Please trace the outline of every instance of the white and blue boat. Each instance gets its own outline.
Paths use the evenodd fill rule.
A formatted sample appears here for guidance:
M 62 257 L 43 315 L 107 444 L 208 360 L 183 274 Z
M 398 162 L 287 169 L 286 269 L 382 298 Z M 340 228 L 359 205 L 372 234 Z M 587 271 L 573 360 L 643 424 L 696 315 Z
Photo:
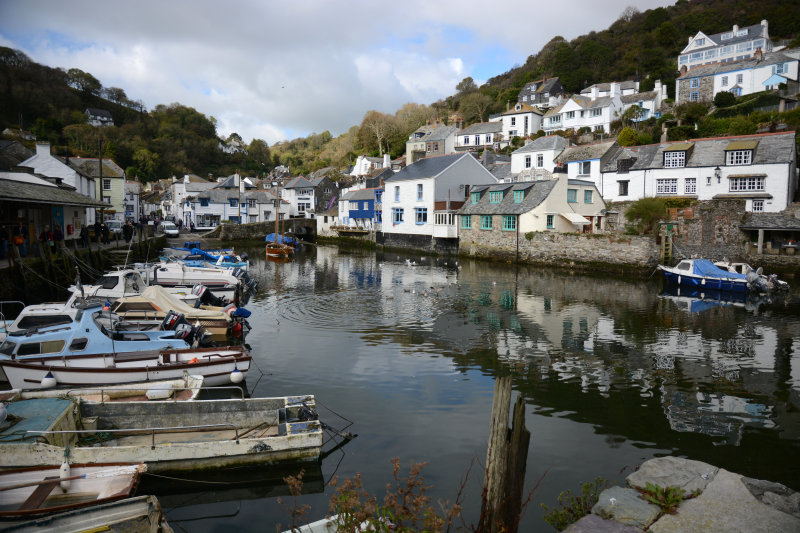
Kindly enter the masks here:
M 706 259 L 684 259 L 672 268 L 660 264 L 658 268 L 663 271 L 666 281 L 679 286 L 730 292 L 747 293 L 752 287 L 747 275 L 721 269 Z

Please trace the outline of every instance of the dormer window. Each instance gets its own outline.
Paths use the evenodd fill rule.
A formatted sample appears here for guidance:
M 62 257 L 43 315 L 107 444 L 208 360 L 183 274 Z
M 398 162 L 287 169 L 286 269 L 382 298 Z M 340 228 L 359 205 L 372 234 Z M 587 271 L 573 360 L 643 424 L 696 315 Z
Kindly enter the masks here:
M 743 29 L 739 30 L 736 32 L 736 36 L 739 37 L 748 35 L 748 29 Z
M 516 190 L 518 191 L 514 191 L 513 200 L 514 198 L 514 203 L 520 203 L 523 201 L 524 197 L 524 190 Z
M 703 46 L 705 43 L 705 38 L 699 38 L 695 40 L 695 45 L 698 46 Z
M 472 204 L 476 204 L 479 202 L 480 198 L 480 192 L 475 192 L 471 193 L 471 202 Z
M 664 153 L 664 168 L 680 168 L 685 167 L 686 159 L 686 151 L 669 151 Z
M 495 204 L 500 204 L 503 198 L 503 191 L 493 191 L 489 193 L 489 202 Z
M 520 111 L 522 108 L 521 104 L 517 104 L 515 107 L 516 112 L 517 111 Z
M 733 38 L 733 32 L 728 32 L 726 33 L 725 33 L 720 36 L 721 40 L 728 40 Z
M 748 165 L 752 163 L 752 150 L 733 150 L 729 151 L 726 151 L 726 165 Z

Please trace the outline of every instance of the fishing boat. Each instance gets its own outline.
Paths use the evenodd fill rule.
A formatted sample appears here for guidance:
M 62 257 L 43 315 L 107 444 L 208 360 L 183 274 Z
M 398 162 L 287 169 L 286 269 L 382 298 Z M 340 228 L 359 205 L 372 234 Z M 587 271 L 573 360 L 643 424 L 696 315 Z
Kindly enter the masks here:
M 144 462 L 150 472 L 189 470 L 251 464 L 314 461 L 319 459 L 323 438 L 322 425 L 315 410 L 314 396 L 306 395 L 268 398 L 229 399 L 188 402 L 88 402 L 58 398 L 25 400 L 10 403 L 6 409 L 18 419 L 17 425 L 0 431 L 0 449 L 5 467 L 17 467 L 61 464 L 65 459 L 73 463 Z
M 658 268 L 663 271 L 667 282 L 682 286 L 707 289 L 745 293 L 750 290 L 750 283 L 747 275 L 731 272 L 721 269 L 706 259 L 684 259 L 672 268 L 660 264 Z
M 60 466 L 42 466 L 0 471 L 0 520 L 27 518 L 45 514 L 65 511 L 131 497 L 137 486 L 140 475 L 147 469 L 143 463 L 101 464 L 64 464 Z
M 247 254 L 238 255 L 231 250 L 204 250 L 200 248 L 191 248 L 187 254 L 176 257 L 179 260 L 189 266 L 204 267 L 240 268 L 246 271 L 249 269 L 249 262 Z
M 231 304 L 225 307 L 207 306 L 192 307 L 174 297 L 158 286 L 151 286 L 138 295 L 120 298 L 110 304 L 109 310 L 125 320 L 164 320 L 169 312 L 181 314 L 191 324 L 199 324 L 209 335 L 211 339 L 223 340 L 229 335 L 240 337 L 246 335 L 250 328 L 246 319 L 250 316 L 250 312 L 244 308 Z
M 68 357 L 45 355 L 25 361 L 6 359 L 0 359 L 0 368 L 5 374 L 11 388 L 24 390 L 59 387 L 84 387 L 181 378 L 185 372 L 203 376 L 205 386 L 236 384 L 243 382 L 250 365 L 251 355 L 243 345 L 226 347 L 178 349 L 155 352 L 136 352 L 75 355 Z
M 126 322 L 98 301 L 72 301 L 66 303 L 42 304 L 26 307 L 9 327 L 0 347 L 0 359 L 12 359 L 23 362 L 36 360 L 43 357 L 55 357 L 68 358 L 79 355 L 118 353 L 156 352 L 176 348 L 188 348 L 202 337 L 202 332 L 175 313 L 158 320 L 151 321 L 147 324 Z
M 5 527 L 3 531 L 18 533 L 81 533 L 107 531 L 133 533 L 169 533 L 173 531 L 165 520 L 161 506 L 154 495 L 123 499 L 59 513 Z

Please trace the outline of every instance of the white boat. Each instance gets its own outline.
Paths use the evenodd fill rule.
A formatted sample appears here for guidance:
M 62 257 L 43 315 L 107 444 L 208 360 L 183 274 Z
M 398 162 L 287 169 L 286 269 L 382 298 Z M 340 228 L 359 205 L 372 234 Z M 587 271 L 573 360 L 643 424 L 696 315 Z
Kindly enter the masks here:
M 30 361 L 0 360 L 0 367 L 4 372 L 11 387 L 24 390 L 58 387 L 78 387 L 141 382 L 158 380 L 182 378 L 185 372 L 203 376 L 205 386 L 213 386 L 241 383 L 249 370 L 251 355 L 243 345 L 230 347 L 165 350 L 157 352 L 141 352 L 74 355 L 70 357 L 52 356 L 42 356 Z
M 66 466 L 44 466 L 0 471 L 0 520 L 28 518 L 49 513 L 60 512 L 130 497 L 137 487 L 140 475 L 146 468 L 143 463 L 99 464 L 91 465 L 73 464 Z
M 55 514 L 4 528 L 5 532 L 26 533 L 81 533 L 107 531 L 131 533 L 169 533 L 173 531 L 166 522 L 160 505 L 155 496 L 139 496 Z
M 191 287 L 198 284 L 202 284 L 213 290 L 228 288 L 240 288 L 242 293 L 256 285 L 249 277 L 246 271 L 238 268 L 208 267 L 191 267 L 180 261 L 163 261 L 158 263 L 136 263 L 134 267 L 150 285 L 175 286 L 186 286 Z
M 266 463 L 318 461 L 323 439 L 322 425 L 315 410 L 314 396 L 211 400 L 188 402 L 89 402 L 59 398 L 33 399 L 10 403 L 7 407 L 9 415 L 16 416 L 17 424 L 0 432 L 0 450 L 4 467 L 17 467 L 59 464 L 66 459 L 73 463 L 144 462 L 150 472 L 200 469 Z
M 752 272 L 757 273 L 765 285 L 765 287 L 761 292 L 766 292 L 774 289 L 785 290 L 789 290 L 789 284 L 785 281 L 779 280 L 775 274 L 768 275 L 762 274 L 760 270 L 753 269 L 748 263 L 740 262 L 731 262 L 726 260 L 714 262 L 714 265 L 729 272 L 741 274 L 746 276 Z

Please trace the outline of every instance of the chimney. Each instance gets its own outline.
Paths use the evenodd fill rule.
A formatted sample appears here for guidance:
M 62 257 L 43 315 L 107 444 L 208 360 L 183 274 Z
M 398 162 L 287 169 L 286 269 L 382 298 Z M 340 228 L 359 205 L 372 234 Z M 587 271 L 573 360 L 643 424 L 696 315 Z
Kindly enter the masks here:
M 51 155 L 50 148 L 50 143 L 48 142 L 37 142 L 36 145 L 36 154 L 39 155 Z
M 510 110 L 510 100 L 507 100 L 507 111 Z
M 390 168 L 391 164 L 391 160 L 389 154 L 385 153 L 383 157 L 383 167 L 381 168 Z
M 610 83 L 610 96 L 613 97 L 617 96 L 620 90 L 620 84 L 617 82 L 614 82 Z
M 761 47 L 758 47 L 755 52 L 754 55 L 755 58 L 757 62 L 761 62 L 763 59 L 763 53 Z
M 598 94 L 598 89 L 596 84 L 592 86 L 590 90 L 590 98 L 593 100 L 597 98 Z
M 734 38 L 736 33 L 739 29 L 739 26 L 735 24 L 733 26 L 732 32 L 733 30 Z

